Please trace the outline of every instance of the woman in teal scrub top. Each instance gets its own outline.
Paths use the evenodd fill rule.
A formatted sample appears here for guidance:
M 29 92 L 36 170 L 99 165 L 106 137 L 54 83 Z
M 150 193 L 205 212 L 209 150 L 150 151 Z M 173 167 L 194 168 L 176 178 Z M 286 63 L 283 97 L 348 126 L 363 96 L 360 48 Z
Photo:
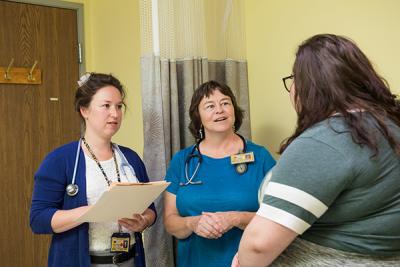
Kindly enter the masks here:
M 243 112 L 238 106 L 234 95 L 229 87 L 214 81 L 203 83 L 194 93 L 189 111 L 191 120 L 189 128 L 192 134 L 198 140 L 196 144 L 180 151 L 173 157 L 166 175 L 165 179 L 171 183 L 165 194 L 165 208 L 164 221 L 167 231 L 178 239 L 178 245 L 177 262 L 178 266 L 224 267 L 229 266 L 238 246 L 243 230 L 252 218 L 259 206 L 257 196 L 257 192 L 262 179 L 275 163 L 269 152 L 263 147 L 241 137 L 236 131 L 240 128 L 243 117 Z

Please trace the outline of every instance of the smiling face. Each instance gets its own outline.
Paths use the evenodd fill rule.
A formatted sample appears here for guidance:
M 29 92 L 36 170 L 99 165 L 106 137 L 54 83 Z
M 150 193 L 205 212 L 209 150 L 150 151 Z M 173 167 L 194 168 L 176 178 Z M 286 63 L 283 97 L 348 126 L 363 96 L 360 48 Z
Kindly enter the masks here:
M 105 86 L 97 91 L 93 96 L 91 101 L 88 107 L 81 107 L 80 110 L 82 116 L 85 120 L 86 130 L 86 134 L 95 135 L 101 138 L 109 140 L 119 129 L 121 124 L 122 116 L 123 101 L 121 95 L 121 94 L 117 88 L 113 86 Z
M 205 136 L 216 133 L 221 133 L 234 132 L 233 127 L 235 120 L 235 114 L 234 109 L 231 98 L 223 94 L 217 89 L 207 97 L 205 96 L 200 102 L 198 109 L 202 125 L 204 126 Z

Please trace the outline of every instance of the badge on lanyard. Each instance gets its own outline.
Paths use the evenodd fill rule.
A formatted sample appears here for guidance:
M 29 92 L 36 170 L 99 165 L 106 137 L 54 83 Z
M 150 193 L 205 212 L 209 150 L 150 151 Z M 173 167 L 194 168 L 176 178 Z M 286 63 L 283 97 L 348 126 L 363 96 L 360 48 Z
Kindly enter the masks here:
M 131 238 L 129 233 L 125 233 L 120 232 L 116 233 L 113 233 L 111 237 L 111 252 L 129 252 L 130 244 L 130 238 Z
M 254 162 L 254 153 L 252 152 L 249 152 L 245 153 L 241 153 L 233 155 L 231 155 L 231 164 L 235 165 L 237 164 L 241 164 L 250 162 Z

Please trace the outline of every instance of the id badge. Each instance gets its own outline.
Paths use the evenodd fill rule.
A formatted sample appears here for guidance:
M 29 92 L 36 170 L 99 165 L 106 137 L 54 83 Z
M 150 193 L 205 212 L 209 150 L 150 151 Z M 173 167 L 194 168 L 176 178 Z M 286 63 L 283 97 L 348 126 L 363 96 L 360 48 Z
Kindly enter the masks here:
M 119 233 L 113 233 L 111 237 L 111 252 L 129 252 L 130 244 L 130 238 L 131 238 L 129 233 L 123 233 L 117 232 Z
M 248 153 L 243 153 L 232 155 L 231 156 L 231 164 L 235 165 L 238 164 L 253 162 L 254 162 L 254 153 L 252 152 L 246 152 Z

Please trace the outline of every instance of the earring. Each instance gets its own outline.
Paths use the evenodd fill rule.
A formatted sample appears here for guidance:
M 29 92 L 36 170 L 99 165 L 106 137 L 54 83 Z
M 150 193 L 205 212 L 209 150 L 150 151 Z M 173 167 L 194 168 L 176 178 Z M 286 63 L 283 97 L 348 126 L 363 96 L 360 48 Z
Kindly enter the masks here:
M 198 132 L 199 132 L 199 135 L 201 141 L 203 139 L 203 135 L 202 126 L 201 126 Z

